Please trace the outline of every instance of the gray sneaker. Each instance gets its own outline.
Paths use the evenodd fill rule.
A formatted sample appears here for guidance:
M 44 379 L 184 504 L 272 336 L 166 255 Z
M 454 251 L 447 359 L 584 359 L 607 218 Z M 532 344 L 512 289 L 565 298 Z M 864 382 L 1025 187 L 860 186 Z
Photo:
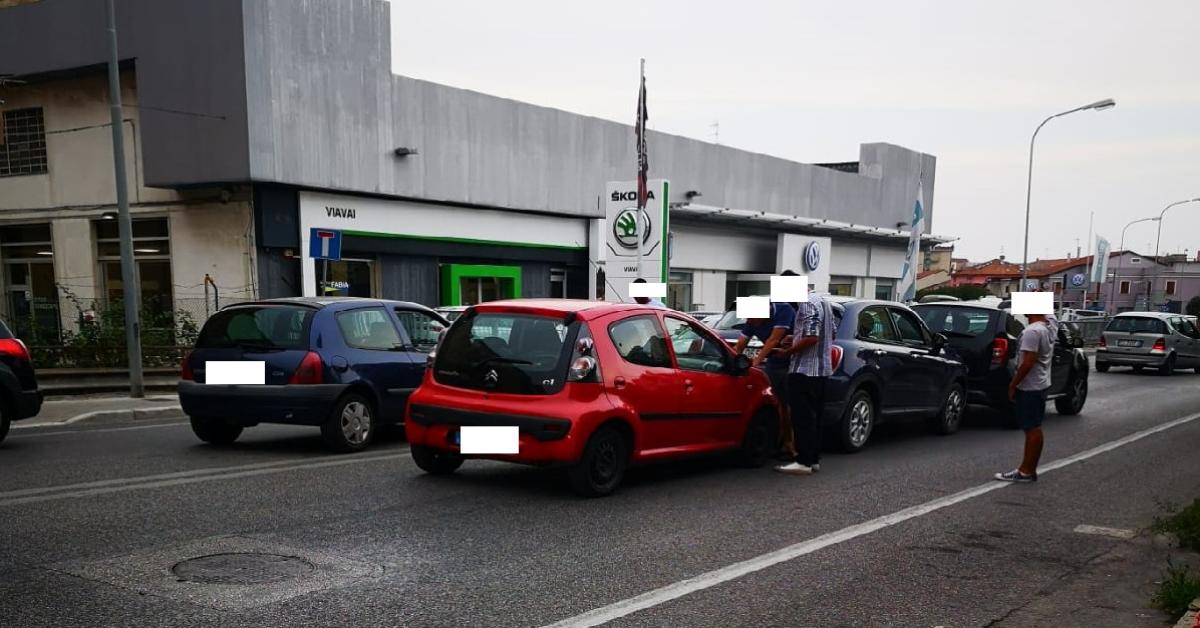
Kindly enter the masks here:
M 794 475 L 812 475 L 814 468 L 794 462 L 792 463 L 776 467 L 775 470 L 782 473 Z
M 815 473 L 820 471 L 820 464 L 818 463 L 810 466 L 811 470 Z

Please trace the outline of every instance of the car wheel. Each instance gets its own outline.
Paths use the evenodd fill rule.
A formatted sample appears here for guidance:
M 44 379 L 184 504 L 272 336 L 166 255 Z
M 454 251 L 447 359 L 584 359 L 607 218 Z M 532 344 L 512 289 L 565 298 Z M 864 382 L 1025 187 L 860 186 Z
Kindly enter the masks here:
M 867 443 L 874 427 L 875 409 L 874 402 L 870 394 L 863 390 L 858 390 L 851 397 L 844 411 L 841 423 L 839 438 L 841 449 L 848 453 L 854 453 L 860 451 Z
M 1108 363 L 1100 362 L 1096 362 L 1095 366 L 1095 370 L 1102 373 L 1108 373 L 1110 366 Z
M 364 450 L 373 440 L 377 426 L 373 405 L 366 397 L 357 393 L 348 393 L 338 400 L 325 424 L 321 428 L 324 439 L 329 447 L 337 452 L 350 453 Z
M 1071 383 L 1069 393 L 1065 396 L 1055 400 L 1055 405 L 1057 412 L 1061 415 L 1073 416 L 1079 414 L 1084 406 L 1088 392 L 1088 383 L 1086 377 L 1079 376 Z
M 961 384 L 955 383 L 948 392 L 941 411 L 935 419 L 935 427 L 938 433 L 944 435 L 949 435 L 958 431 L 966 411 L 965 394 Z
M 1175 355 L 1170 355 L 1163 364 L 1163 365 L 1159 367 L 1158 371 L 1160 375 L 1167 376 L 1172 375 L 1175 368 Z
M 462 456 L 458 454 L 425 446 L 412 445 L 410 449 L 414 461 L 421 470 L 433 475 L 447 475 L 453 473 L 463 464 L 464 460 Z
M 774 411 L 762 411 L 755 415 L 747 427 L 737 457 L 738 465 L 750 468 L 757 468 L 765 464 L 775 452 L 775 446 L 779 440 L 778 431 L 779 419 Z
M 3 442 L 9 432 L 11 420 L 8 412 L 4 406 L 3 400 L 0 400 L 0 442 Z
M 579 495 L 587 497 L 598 497 L 610 495 L 620 483 L 628 465 L 631 446 L 623 434 L 616 428 L 609 426 L 600 428 L 590 437 L 580 461 L 568 470 L 567 476 L 571 489 Z
M 189 417 L 192 430 L 199 439 L 212 445 L 228 445 L 233 443 L 243 431 L 243 427 L 217 418 L 199 417 Z

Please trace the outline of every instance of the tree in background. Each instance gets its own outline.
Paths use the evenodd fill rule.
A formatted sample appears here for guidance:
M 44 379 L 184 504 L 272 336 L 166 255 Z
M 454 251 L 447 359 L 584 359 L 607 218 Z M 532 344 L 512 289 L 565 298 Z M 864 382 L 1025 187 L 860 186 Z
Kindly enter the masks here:
M 1185 310 L 1187 314 L 1194 316 L 1200 316 L 1200 296 L 1197 296 L 1190 299 L 1187 304 Z

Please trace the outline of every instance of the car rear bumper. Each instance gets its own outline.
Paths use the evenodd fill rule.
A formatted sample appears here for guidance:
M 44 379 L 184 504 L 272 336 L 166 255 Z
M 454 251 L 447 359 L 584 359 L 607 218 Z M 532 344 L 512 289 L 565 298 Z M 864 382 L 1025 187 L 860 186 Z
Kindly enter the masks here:
M 1102 363 L 1112 365 L 1145 366 L 1162 366 L 1167 360 L 1167 354 L 1146 354 L 1120 353 L 1104 350 L 1098 350 L 1096 353 L 1096 361 Z
M 39 390 L 34 390 L 30 391 L 18 391 L 13 394 L 12 406 L 13 414 L 10 418 L 14 421 L 35 417 L 39 412 L 43 401 L 43 393 Z
M 406 436 L 410 443 L 450 451 L 459 451 L 459 445 L 453 441 L 453 435 L 465 426 L 517 426 L 519 432 L 518 453 L 513 455 L 503 454 L 467 455 L 466 458 L 482 458 L 527 464 L 546 465 L 568 464 L 578 459 L 582 447 L 578 430 L 574 430 L 574 422 L 565 418 L 535 416 L 500 412 L 468 410 L 426 403 L 412 403 L 409 408 L 406 423 Z
M 188 416 L 205 417 L 219 417 L 245 423 L 278 423 L 302 425 L 320 425 L 326 420 L 333 404 L 347 388 L 342 384 L 298 385 L 210 385 L 181 380 L 179 384 L 179 396 L 182 409 Z

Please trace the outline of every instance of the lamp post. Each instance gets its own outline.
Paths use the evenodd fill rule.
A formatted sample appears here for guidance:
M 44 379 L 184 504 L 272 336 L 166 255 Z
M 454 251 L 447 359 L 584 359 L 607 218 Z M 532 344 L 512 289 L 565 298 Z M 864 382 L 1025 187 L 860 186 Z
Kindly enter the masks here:
M 1149 221 L 1160 222 L 1161 217 L 1149 217 L 1132 221 L 1123 228 L 1118 249 L 1119 256 L 1117 271 L 1113 279 L 1113 284 L 1110 288 L 1110 302 L 1113 306 L 1113 313 L 1116 313 L 1115 293 L 1116 285 L 1119 281 L 1119 275 L 1123 265 L 1122 263 L 1125 252 L 1123 248 L 1123 242 L 1127 229 L 1134 224 Z
M 1153 290 L 1157 283 L 1158 276 L 1159 256 L 1159 247 L 1161 240 L 1161 226 L 1163 217 L 1168 210 L 1176 206 L 1192 202 L 1200 202 L 1200 198 L 1193 198 L 1172 203 L 1164 208 L 1160 213 L 1158 219 L 1158 231 L 1156 241 L 1154 258 L 1155 264 L 1153 276 L 1148 292 L 1148 307 L 1153 305 Z
M 1114 107 L 1116 103 L 1111 99 L 1104 99 L 1073 109 L 1049 116 L 1038 125 L 1031 138 L 1030 145 L 1027 185 L 1027 196 L 1024 241 L 1024 251 L 1022 269 L 1021 290 L 1025 290 L 1028 272 L 1028 251 L 1029 237 L 1030 205 L 1032 181 L 1033 156 L 1034 144 L 1038 133 L 1044 125 L 1053 119 L 1080 111 L 1091 110 L 1101 111 Z

